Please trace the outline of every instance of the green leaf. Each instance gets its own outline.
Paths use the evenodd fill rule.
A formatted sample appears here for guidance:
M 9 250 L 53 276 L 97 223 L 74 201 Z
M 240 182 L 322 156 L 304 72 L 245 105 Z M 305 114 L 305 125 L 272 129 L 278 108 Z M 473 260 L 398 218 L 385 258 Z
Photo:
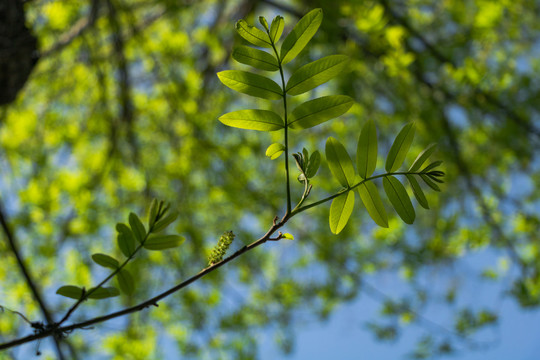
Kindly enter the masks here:
M 126 225 L 122 223 L 118 223 L 116 226 L 116 230 L 118 231 L 117 240 L 118 245 L 123 254 L 127 257 L 131 256 L 135 250 L 135 240 L 134 235 L 130 228 Z
M 444 162 L 439 160 L 432 163 L 425 167 L 422 171 L 424 173 L 426 173 L 435 168 L 441 165 Z
M 103 299 L 113 297 L 120 295 L 120 293 L 117 288 L 111 287 L 102 287 L 95 289 L 90 289 L 88 292 L 91 294 L 87 298 L 94 299 Z
M 294 236 L 292 234 L 288 233 L 283 233 L 282 236 L 283 239 L 292 240 L 294 240 Z
M 121 269 L 117 274 L 116 276 L 117 282 L 122 292 L 128 295 L 132 295 L 134 292 L 135 288 L 135 284 L 132 276 L 130 272 L 126 269 Z
M 282 34 L 284 27 L 284 19 L 283 17 L 278 15 L 273 20 L 271 24 L 269 33 L 271 39 L 274 44 L 278 42 Z
M 144 226 L 138 216 L 134 213 L 130 213 L 129 216 L 129 222 L 133 233 L 136 239 L 139 243 L 142 243 L 146 235 L 146 230 Z
M 439 186 L 434 182 L 426 175 L 424 174 L 420 174 L 421 178 L 423 179 L 426 184 L 434 190 L 439 192 L 441 191 Z
M 236 70 L 227 70 L 216 73 L 222 83 L 233 90 L 252 96 L 266 99 L 277 100 L 282 98 L 282 89 L 276 82 L 266 77 L 256 74 L 244 71 Z
M 414 137 L 415 130 L 414 123 L 409 123 L 405 125 L 397 136 L 388 154 L 385 167 L 387 172 L 393 172 L 397 170 L 402 164 L 406 156 Z
M 267 21 L 263 16 L 259 16 L 259 21 L 263 27 L 266 31 L 269 31 L 269 29 Z
M 321 161 L 321 157 L 319 151 L 314 151 L 309 159 L 305 174 L 306 175 L 308 179 L 313 178 L 316 174 L 320 166 Z
M 116 269 L 119 267 L 119 262 L 111 256 L 99 253 L 96 253 L 91 256 L 93 261 L 99 265 L 103 267 L 109 268 Z
M 353 190 L 346 193 L 335 198 L 332 202 L 330 209 L 329 222 L 331 231 L 335 234 L 339 234 L 343 229 L 346 225 L 352 213 L 354 207 L 355 197 Z
M 184 237 L 177 235 L 161 235 L 159 236 L 155 236 L 148 239 L 143 246 L 145 249 L 152 250 L 162 250 L 176 247 L 185 241 Z
M 257 110 L 253 109 L 251 110 L 241 110 L 223 114 L 219 119 L 222 123 L 229 126 L 243 129 L 263 131 L 275 131 L 284 128 L 284 123 L 281 117 L 273 111 L 265 110 Z
M 279 66 L 275 57 L 264 51 L 246 46 L 240 46 L 233 49 L 232 57 L 237 61 L 244 64 L 249 65 L 261 70 L 274 71 L 279 70 Z
M 429 205 L 425 196 L 419 184 L 413 175 L 407 174 L 406 176 L 410 184 L 413 191 L 413 193 L 419 204 L 426 209 L 429 209 Z
M 303 66 L 293 73 L 287 83 L 286 90 L 287 94 L 292 95 L 298 95 L 308 91 L 328 81 L 336 76 L 343 71 L 349 62 L 349 58 L 344 55 L 331 55 L 307 64 Z
M 284 152 L 285 148 L 284 144 L 278 143 L 273 143 L 267 148 L 266 152 L 266 156 L 270 158 L 272 160 L 276 159 Z
M 418 171 L 423 164 L 433 153 L 436 149 L 437 144 L 433 143 L 428 146 L 424 151 L 419 154 L 409 169 L 410 172 L 414 172 Z
M 370 216 L 376 224 L 384 228 L 388 228 L 388 223 L 387 214 L 376 185 L 371 181 L 367 181 L 358 186 L 358 190 L 360 197 Z
M 157 199 L 154 198 L 152 201 L 149 211 L 148 225 L 150 229 L 151 228 L 155 221 L 158 211 L 159 204 L 158 203 Z
M 267 34 L 261 30 L 255 27 L 249 25 L 246 21 L 242 19 L 237 22 L 235 26 L 237 31 L 239 35 L 252 44 L 257 46 L 271 48 L 272 45 Z
M 347 112 L 354 103 L 353 99 L 347 96 L 341 95 L 335 95 L 331 96 L 325 96 L 308 101 L 301 104 L 293 110 L 288 121 L 289 127 L 293 129 L 306 129 L 315 126 L 339 116 Z
M 393 176 L 388 176 L 383 178 L 383 186 L 386 193 L 390 201 L 397 213 L 405 223 L 410 224 L 414 223 L 415 217 L 415 213 L 414 208 L 407 193 L 405 188 L 398 179 Z
M 282 64 L 286 64 L 296 57 L 300 53 L 317 31 L 322 21 L 323 15 L 322 9 L 318 8 L 311 11 L 301 18 L 285 39 L 281 47 L 280 56 Z
M 344 188 L 352 186 L 354 182 L 355 172 L 352 162 L 344 146 L 337 140 L 332 137 L 329 137 L 326 143 L 326 155 L 329 166 L 332 173 Z
M 83 293 L 83 289 L 79 287 L 71 285 L 67 285 L 59 288 L 56 292 L 56 294 L 66 297 L 78 300 L 82 297 Z
M 153 234 L 159 232 L 163 230 L 176 220 L 178 216 L 177 212 L 174 211 L 169 214 L 155 223 L 154 227 L 152 230 Z M 146 243 L 149 240 L 147 239 Z
M 363 127 L 360 134 L 357 149 L 357 167 L 359 174 L 362 179 L 365 179 L 372 175 L 376 168 L 378 147 L 377 142 L 377 133 L 375 125 L 373 121 L 369 120 Z

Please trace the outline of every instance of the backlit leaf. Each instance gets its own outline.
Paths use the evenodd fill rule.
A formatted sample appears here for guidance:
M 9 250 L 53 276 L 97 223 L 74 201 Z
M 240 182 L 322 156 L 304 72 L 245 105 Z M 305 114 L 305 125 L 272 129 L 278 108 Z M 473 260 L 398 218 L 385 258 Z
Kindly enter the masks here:
M 294 236 L 292 234 L 288 233 L 283 233 L 282 236 L 283 239 L 292 240 L 294 240 Z
M 79 287 L 71 285 L 67 285 L 59 288 L 56 292 L 56 294 L 66 297 L 78 300 L 82 297 L 83 293 L 83 289 Z
M 378 147 L 377 140 L 377 134 L 375 125 L 373 121 L 369 120 L 363 127 L 360 134 L 357 149 L 357 165 L 358 173 L 363 180 L 372 175 L 376 167 Z
M 287 83 L 286 90 L 287 94 L 292 95 L 298 95 L 310 90 L 328 81 L 336 76 L 344 70 L 349 61 L 348 57 L 344 55 L 331 55 L 307 64 L 301 67 L 293 73 Z
M 414 208 L 407 193 L 405 188 L 398 179 L 393 176 L 388 176 L 383 178 L 383 186 L 386 193 L 392 205 L 398 214 L 405 223 L 410 224 L 414 223 L 415 217 L 415 213 Z
M 284 40 L 281 49 L 280 56 L 282 64 L 286 64 L 296 57 L 300 53 L 317 31 L 322 21 L 323 15 L 322 9 L 318 8 L 311 11 L 301 18 Z
M 162 250 L 176 247 L 183 243 L 185 239 L 184 237 L 177 235 L 158 235 L 160 236 L 155 236 L 148 239 L 147 240 L 144 245 L 143 245 L 145 249 L 152 250 Z
M 439 186 L 434 182 L 426 175 L 424 174 L 420 174 L 421 178 L 423 179 L 426 184 L 434 190 L 439 192 L 441 191 Z
M 330 209 L 329 222 L 331 231 L 335 234 L 339 234 L 343 229 L 346 225 L 351 215 L 354 208 L 355 196 L 353 191 L 348 191 L 347 193 L 339 196 L 335 198 L 332 202 Z
M 308 179 L 313 178 L 316 174 L 320 166 L 321 161 L 321 157 L 319 151 L 314 151 L 309 159 L 307 168 L 305 174 L 306 175 Z
M 259 16 L 259 21 L 260 23 L 266 31 L 269 31 L 269 29 L 267 21 L 263 16 Z
M 261 30 L 253 26 L 249 25 L 246 21 L 242 19 L 237 22 L 235 26 L 237 31 L 239 35 L 252 44 L 257 46 L 271 48 L 272 46 L 268 34 Z
M 178 218 L 178 213 L 175 211 L 173 211 L 155 223 L 154 227 L 152 230 L 152 232 L 156 233 L 161 231 L 165 229 L 167 227 Z
M 407 174 L 406 176 L 410 184 L 413 191 L 413 193 L 419 204 L 426 209 L 429 209 L 429 205 L 425 196 L 425 195 L 418 182 L 413 175 Z
M 93 299 L 104 299 L 117 296 L 121 294 L 120 293 L 117 288 L 111 287 L 99 287 L 101 288 L 87 290 L 91 294 L 89 294 L 88 298 Z
M 91 256 L 93 261 L 99 265 L 103 267 L 115 269 L 119 267 L 119 262 L 111 256 L 99 253 L 96 253 Z
M 397 136 L 388 154 L 385 167 L 387 172 L 393 172 L 397 170 L 402 164 L 406 156 L 414 137 L 415 130 L 414 123 L 409 123 L 405 125 Z
M 122 292 L 128 295 L 130 295 L 134 293 L 135 288 L 135 284 L 132 276 L 130 272 L 126 269 L 123 269 L 118 272 L 116 276 L 117 282 Z
M 343 145 L 337 140 L 332 137 L 329 137 L 326 143 L 326 155 L 328 164 L 332 173 L 343 187 L 348 187 L 354 184 L 355 173 L 352 161 Z
M 251 130 L 266 131 L 275 131 L 284 128 L 284 123 L 281 117 L 273 111 L 265 110 L 254 110 L 240 110 L 224 114 L 218 119 L 224 124 L 233 127 Z
M 418 171 L 423 164 L 433 153 L 436 149 L 437 144 L 434 143 L 429 145 L 426 149 L 419 154 L 409 169 L 410 172 L 414 172 Z
M 216 73 L 222 83 L 228 87 L 234 90 L 251 96 L 274 100 L 281 99 L 282 97 L 282 89 L 276 82 L 266 77 L 256 74 L 244 71 L 236 70 L 227 70 Z
M 279 67 L 276 58 L 264 51 L 246 46 L 239 46 L 234 49 L 232 56 L 235 60 L 241 63 L 252 66 L 260 70 L 275 71 L 279 70 Z
M 337 117 L 347 112 L 354 103 L 353 99 L 347 96 L 341 95 L 335 95 L 331 96 L 325 96 L 308 101 L 301 104 L 293 110 L 288 120 L 289 127 L 293 129 L 304 129 L 312 127 Z
M 441 160 L 437 161 L 436 161 L 430 164 L 423 169 L 422 168 L 422 172 L 426 173 L 435 168 L 441 165 L 443 161 L 439 161 Z
M 284 27 L 284 19 L 283 17 L 278 15 L 273 20 L 271 24 L 269 34 L 270 32 L 270 37 L 272 40 L 274 44 L 278 42 L 282 34 Z
M 267 148 L 266 153 L 267 154 L 264 154 L 272 160 L 276 159 L 284 152 L 285 148 L 284 144 L 278 143 L 273 143 Z
M 376 224 L 384 228 L 388 228 L 388 223 L 387 214 L 376 185 L 372 181 L 368 181 L 363 183 L 357 187 L 360 197 L 370 216 Z

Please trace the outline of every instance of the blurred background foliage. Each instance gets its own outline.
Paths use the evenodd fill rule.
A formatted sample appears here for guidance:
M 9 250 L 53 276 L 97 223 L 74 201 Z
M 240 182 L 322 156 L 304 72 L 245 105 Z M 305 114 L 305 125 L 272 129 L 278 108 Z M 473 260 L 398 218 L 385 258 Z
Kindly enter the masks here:
M 389 229 L 377 228 L 365 211 L 355 210 L 352 221 L 339 236 L 329 234 L 327 206 L 317 207 L 291 220 L 285 231 L 295 234 L 295 242 L 269 243 L 160 303 L 158 307 L 72 334 L 61 345 L 69 358 L 162 359 L 181 353 L 188 358 L 257 359 L 260 334 L 271 334 L 286 353 L 294 351 L 293 323 L 327 318 L 335 308 L 364 294 L 379 299 L 381 310 L 367 326 L 380 340 L 393 340 L 414 323 L 424 327 L 426 335 L 410 346 L 416 357 L 428 357 L 481 347 L 474 336 L 486 326 L 496 326 L 501 301 L 512 301 L 527 309 L 540 305 L 539 199 L 540 87 L 540 41 L 539 2 L 531 0 L 469 1 L 398 0 L 262 1 L 158 0 L 25 1 L 26 22 L 39 40 L 40 58 L 26 86 L 13 103 L 0 108 L 0 189 L 2 208 L 51 312 L 59 317 L 71 303 L 53 293 L 59 285 L 73 283 L 89 287 L 105 274 L 91 263 L 90 253 L 115 251 L 113 226 L 133 211 L 143 216 L 153 197 L 169 201 L 180 214 L 175 230 L 188 238 L 179 250 L 147 254 L 129 266 L 139 280 L 135 296 L 86 303 L 71 320 L 84 319 L 145 300 L 205 267 L 208 253 L 225 230 L 235 230 L 234 250 L 258 238 L 285 209 L 282 161 L 270 161 L 263 155 L 268 144 L 280 140 L 281 133 L 261 133 L 228 128 L 215 119 L 225 112 L 245 108 L 267 108 L 269 103 L 234 93 L 220 84 L 215 72 L 228 68 L 245 69 L 229 57 L 233 47 L 243 41 L 234 30 L 234 22 L 242 17 L 253 25 L 259 15 L 284 15 L 287 33 L 301 15 L 316 7 L 324 8 L 324 22 L 308 48 L 288 66 L 289 71 L 325 55 L 345 54 L 351 57 L 350 72 L 297 101 L 333 92 L 349 95 L 358 102 L 347 115 L 307 131 L 292 133 L 292 151 L 322 149 L 327 136 L 337 136 L 353 154 L 360 129 L 368 118 L 376 122 L 384 155 L 403 124 L 414 120 L 418 130 L 408 162 L 431 142 L 438 142 L 447 177 L 442 193 L 427 192 L 431 210 L 419 210 L 414 226 L 406 226 L 393 214 Z M 32 320 L 42 318 L 6 241 L 0 241 L 0 304 L 19 311 Z M 31 332 L 30 327 L 16 315 L 0 312 L 0 342 Z M 320 198 L 339 189 L 325 165 L 313 181 L 312 199 Z M 485 304 L 471 295 L 464 285 L 469 281 L 495 283 L 499 295 Z M 384 274 L 399 274 L 400 291 L 375 285 Z M 34 345 L 0 354 L 3 360 L 34 351 Z M 470 266 L 463 259 L 478 252 L 485 256 L 481 266 Z M 293 181 L 293 200 L 301 196 L 302 186 Z M 426 318 L 422 313 L 435 307 L 439 318 Z M 54 348 L 45 346 L 45 353 L 54 358 Z

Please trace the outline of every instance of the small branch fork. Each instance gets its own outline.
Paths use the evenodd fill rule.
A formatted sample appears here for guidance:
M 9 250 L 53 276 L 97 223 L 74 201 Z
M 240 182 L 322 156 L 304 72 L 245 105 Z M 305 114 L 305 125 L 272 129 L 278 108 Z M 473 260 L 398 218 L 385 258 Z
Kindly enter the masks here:
M 291 212 L 286 214 L 280 219 L 276 216 L 273 220 L 273 224 L 264 235 L 250 244 L 243 247 L 221 261 L 211 265 L 205 268 L 198 273 L 173 287 L 143 302 L 131 307 L 115 312 L 70 325 L 61 326 L 61 322 L 38 326 L 31 322 L 30 323 L 37 333 L 1 344 L 0 345 L 0 350 L 4 350 L 53 335 L 55 339 L 64 338 L 73 331 L 77 329 L 85 329 L 92 325 L 110 320 L 119 317 L 140 311 L 152 306 L 158 306 L 158 302 L 172 294 L 188 286 L 194 282 L 247 252 L 269 241 L 277 241 L 284 238 L 284 234 L 280 231 L 276 237 L 272 237 L 277 230 L 281 228 L 294 216 L 311 208 L 329 201 L 355 188 L 368 181 L 388 176 L 399 175 L 418 175 L 422 172 L 395 172 L 377 175 L 369 177 L 350 187 L 341 190 L 337 193 L 312 203 L 303 206 L 297 207 Z M 67 320 L 67 315 L 63 318 Z

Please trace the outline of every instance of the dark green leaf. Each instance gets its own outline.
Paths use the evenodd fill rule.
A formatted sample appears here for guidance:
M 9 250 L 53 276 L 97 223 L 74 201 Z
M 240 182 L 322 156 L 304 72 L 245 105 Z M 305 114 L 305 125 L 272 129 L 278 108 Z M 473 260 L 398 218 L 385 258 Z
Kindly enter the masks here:
M 306 175 L 308 179 L 313 178 L 316 174 L 320 166 L 321 161 L 321 157 L 319 151 L 314 151 L 309 159 L 309 160 L 307 168 L 305 174 Z
M 177 212 L 174 211 L 169 214 L 155 223 L 154 227 L 152 230 L 153 234 L 163 230 L 176 220 L 178 216 Z
M 276 159 L 284 152 L 285 148 L 284 144 L 278 143 L 273 143 L 267 148 L 266 152 L 266 156 L 271 158 L 270 159 L 272 160 Z
M 287 83 L 286 90 L 287 94 L 292 95 L 298 95 L 308 91 L 328 81 L 336 76 L 343 71 L 349 62 L 349 58 L 344 55 L 331 55 L 307 64 L 303 66 L 293 73 Z
M 300 53 L 317 31 L 322 21 L 323 15 L 322 9 L 318 8 L 311 11 L 302 17 L 285 39 L 281 47 L 280 57 L 283 65 L 287 63 L 296 57 Z
M 158 207 L 159 207 L 157 199 L 153 199 L 149 210 L 149 215 L 148 224 L 149 228 L 151 228 L 155 221 L 156 217 L 158 213 Z
M 249 95 L 266 99 L 277 100 L 282 98 L 282 90 L 280 86 L 272 80 L 266 77 L 256 74 L 244 71 L 234 70 L 227 70 L 216 73 L 222 83 L 233 90 Z
M 397 213 L 405 223 L 410 224 L 414 223 L 415 217 L 415 213 L 414 208 L 407 193 L 405 188 L 398 179 L 393 176 L 388 176 L 383 178 L 383 186 L 386 193 L 390 201 Z
M 312 127 L 337 117 L 347 112 L 354 103 L 353 99 L 347 96 L 341 95 L 335 95 L 331 96 L 325 96 L 308 101 L 301 104 L 293 110 L 288 121 L 289 127 L 293 129 L 304 129 Z
M 93 299 L 103 299 L 113 297 L 120 295 L 119 290 L 113 287 L 102 287 L 95 289 L 96 290 L 91 289 L 88 291 L 89 295 L 88 298 Z
M 378 147 L 377 142 L 377 134 L 375 125 L 373 121 L 369 120 L 363 127 L 360 134 L 357 149 L 357 168 L 360 176 L 363 180 L 372 175 L 376 167 Z
M 245 46 L 239 46 L 234 49 L 232 56 L 235 60 L 241 63 L 252 66 L 260 70 L 275 71 L 279 70 L 279 67 L 276 58 L 264 51 L 257 49 Z
M 380 195 L 376 186 L 372 181 L 368 181 L 358 186 L 358 191 L 363 203 L 367 210 L 369 215 L 374 221 L 378 225 L 385 228 L 388 228 L 388 223 L 387 214 L 381 199 Z
M 183 243 L 185 239 L 184 237 L 177 235 L 162 235 L 158 236 L 155 236 L 148 239 L 143 246 L 145 249 L 152 250 L 162 250 L 176 247 Z
M 117 238 L 117 242 L 120 249 L 125 256 L 128 257 L 135 251 L 135 240 L 134 235 L 130 228 L 126 225 L 122 223 L 118 223 L 116 226 L 118 233 Z
M 424 174 L 420 174 L 421 178 L 423 179 L 426 184 L 434 190 L 439 192 L 441 191 L 438 185 L 431 180 L 428 176 Z
M 435 168 L 441 165 L 443 161 L 438 160 L 440 161 L 436 161 L 430 164 L 423 169 L 422 170 L 423 173 L 426 173 Z
M 283 17 L 278 15 L 273 20 L 271 24 L 269 34 L 270 32 L 270 37 L 272 41 L 274 44 L 278 42 L 282 34 L 284 27 L 284 19 Z
M 91 256 L 94 262 L 103 267 L 115 269 L 119 267 L 119 263 L 117 260 L 112 257 L 108 255 L 97 253 L 98 254 L 94 254 Z
M 405 125 L 397 136 L 388 154 L 385 167 L 387 172 L 393 172 L 397 170 L 402 164 L 406 156 L 414 137 L 415 130 L 414 123 L 409 123 Z
M 273 111 L 265 110 L 241 110 L 232 112 L 222 115 L 219 119 L 222 123 L 229 126 L 243 129 L 263 131 L 275 131 L 284 128 L 284 123 L 281 117 Z
M 269 37 L 266 33 L 259 29 L 255 27 L 249 25 L 246 21 L 242 19 L 236 23 L 236 29 L 240 36 L 252 44 L 257 46 L 271 48 L 272 46 Z
M 413 193 L 419 204 L 426 209 L 429 209 L 429 205 L 425 196 L 418 182 L 413 175 L 407 174 L 406 176 L 409 181 L 410 184 L 413 191 Z
M 342 186 L 349 187 L 353 185 L 355 176 L 354 168 L 351 160 L 344 146 L 337 140 L 332 137 L 329 137 L 326 143 L 326 156 L 331 171 Z
M 59 288 L 56 292 L 56 294 L 66 297 L 78 300 L 82 297 L 83 293 L 83 289 L 79 287 L 71 285 L 67 285 Z
M 428 177 L 434 181 L 440 183 L 444 183 L 444 181 L 440 179 L 435 176 L 434 176 L 431 172 L 427 174 Z
M 134 292 L 135 288 L 135 284 L 132 276 L 130 272 L 126 269 L 122 269 L 117 273 L 116 278 L 119 286 L 122 292 L 128 295 L 132 295 Z
M 336 234 L 340 233 L 347 223 L 351 215 L 354 208 L 355 196 L 353 191 L 348 191 L 347 193 L 339 196 L 335 198 L 332 202 L 330 209 L 329 222 L 332 233 Z
M 142 243 L 146 235 L 146 230 L 144 226 L 138 216 L 134 213 L 130 213 L 129 218 L 129 222 L 133 233 L 136 239 L 139 243 Z
M 436 149 L 437 144 L 434 143 L 429 145 L 426 149 L 419 154 L 409 169 L 410 172 L 414 172 L 418 171 L 423 164 L 433 153 Z

